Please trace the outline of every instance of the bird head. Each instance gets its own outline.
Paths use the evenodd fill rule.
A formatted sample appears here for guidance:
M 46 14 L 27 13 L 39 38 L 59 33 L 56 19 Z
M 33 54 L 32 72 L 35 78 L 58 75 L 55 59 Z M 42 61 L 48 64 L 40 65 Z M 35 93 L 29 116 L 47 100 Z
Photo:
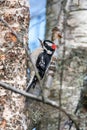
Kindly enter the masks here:
M 48 40 L 44 40 L 43 43 L 43 49 L 48 53 L 46 54 L 52 55 L 54 51 L 55 51 L 57 47 L 52 41 Z

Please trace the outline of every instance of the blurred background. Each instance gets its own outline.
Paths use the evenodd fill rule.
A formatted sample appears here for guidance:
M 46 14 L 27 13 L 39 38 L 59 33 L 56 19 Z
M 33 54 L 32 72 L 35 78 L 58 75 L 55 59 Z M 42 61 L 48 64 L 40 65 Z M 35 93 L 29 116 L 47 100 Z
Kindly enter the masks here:
M 43 1 L 39 0 L 37 1 L 35 0 L 30 0 L 30 19 L 29 34 L 29 47 L 31 51 L 31 52 L 40 46 L 40 44 L 38 38 L 41 38 L 39 39 L 44 40 L 45 35 L 45 31 L 46 19 L 46 0 L 41 0 Z

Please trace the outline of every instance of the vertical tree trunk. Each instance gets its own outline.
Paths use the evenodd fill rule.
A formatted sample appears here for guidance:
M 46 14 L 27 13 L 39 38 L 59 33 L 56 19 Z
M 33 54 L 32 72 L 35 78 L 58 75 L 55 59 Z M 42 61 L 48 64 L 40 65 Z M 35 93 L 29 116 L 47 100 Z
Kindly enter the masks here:
M 76 48 L 77 51 L 80 51 L 84 53 L 80 55 L 83 55 L 86 59 L 86 56 L 84 55 L 87 48 L 87 14 L 86 16 L 87 12 L 87 1 L 85 0 L 73 0 L 70 6 L 70 12 L 68 16 L 67 22 L 66 35 L 67 33 L 66 37 L 67 43 L 65 44 L 69 45 L 66 47 L 71 46 L 74 48 Z M 79 115 L 80 129 L 86 130 L 87 128 L 87 116 L 86 112 L 82 112 L 80 108 Z M 84 51 L 81 49 L 85 49 L 85 51 Z M 81 89 L 77 90 L 80 91 L 80 90 Z
M 17 38 L 14 34 L 14 30 L 15 31 L 18 37 L 23 43 L 27 43 L 28 39 L 28 33 L 29 15 L 29 9 L 28 5 L 27 0 L 4 0 L 0 1 L 0 80 L 9 84 L 11 84 L 17 88 L 21 89 L 25 89 L 26 87 L 26 55 L 25 50 L 23 44 L 19 42 Z M 7 90 L 3 89 L 0 85 L 0 128 L 3 130 L 25 130 L 27 129 L 27 125 L 25 111 L 24 106 L 25 108 L 25 99 L 24 97 Z
M 78 59 L 82 60 L 80 59 L 82 57 L 78 56 L 79 55 L 78 52 L 79 51 L 84 54 L 81 54 L 81 56 L 85 57 L 84 60 L 85 58 L 86 60 L 86 56 L 84 56 L 87 46 L 87 14 L 86 16 L 87 12 L 87 1 L 85 0 L 67 0 L 67 6 L 69 6 L 69 10 L 70 9 L 68 13 L 66 11 L 67 17 L 68 15 L 65 25 L 66 26 L 66 30 L 64 30 L 65 28 L 63 28 L 63 31 L 62 33 L 66 36 L 65 39 L 66 45 L 66 49 L 67 47 L 66 53 L 69 54 L 72 52 L 74 54 L 73 52 L 75 51 L 76 52 L 77 56 L 76 54 L 75 56 L 80 57 L 80 58 Z M 56 1 L 56 5 L 54 0 L 52 1 L 50 1 L 48 0 L 47 5 L 47 22 L 46 37 L 47 39 L 51 39 L 51 31 L 53 27 L 58 26 L 58 21 L 59 23 L 58 18 L 60 16 L 58 16 L 60 12 L 59 12 L 61 1 Z M 86 123 L 87 125 L 87 115 L 85 111 L 85 113 L 81 113 L 81 110 L 79 113 L 80 120 L 79 125 L 80 123 L 80 128 L 86 130 L 87 126 Z M 73 85 L 75 89 L 76 90 L 77 90 L 77 86 L 79 85 L 75 84 L 75 86 L 73 83 Z M 68 77 L 68 73 L 66 71 L 66 75 L 65 78 Z M 76 95 L 78 98 L 78 92 L 76 91 Z M 78 79 L 77 76 L 75 80 L 78 82 Z M 68 83 L 70 81 L 64 81 Z M 80 86 L 78 90 L 79 92 L 80 90 Z M 63 14 L 60 15 L 63 17 Z M 72 97 L 73 99 L 73 95 L 71 95 Z M 57 11 L 58 8 L 58 13 Z M 60 28 L 61 29 L 62 31 L 62 28 Z M 84 67 L 86 66 L 85 64 Z M 72 81 L 72 76 L 71 79 Z M 57 19 L 57 23 L 56 21 Z M 75 50 L 73 49 L 75 48 Z M 67 67 L 69 67 L 68 65 Z M 69 59 L 68 60 L 69 62 Z M 86 69 L 85 70 L 86 72 Z M 79 76 L 79 73 L 78 74 Z M 67 89 L 68 91 L 68 88 Z M 69 105 L 70 107 L 70 104 Z
M 53 1 L 47 0 L 47 5 L 46 18 L 46 36 L 45 34 L 46 39 L 51 39 L 52 31 L 53 28 L 57 26 L 58 26 L 60 12 L 61 10 L 61 0 L 57 1 L 59 0 L 51 0 Z

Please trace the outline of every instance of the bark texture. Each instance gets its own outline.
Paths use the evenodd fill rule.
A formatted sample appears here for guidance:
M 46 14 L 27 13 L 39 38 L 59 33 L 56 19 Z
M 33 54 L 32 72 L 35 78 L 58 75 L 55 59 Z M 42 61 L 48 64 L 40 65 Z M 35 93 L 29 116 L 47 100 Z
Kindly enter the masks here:
M 68 15 L 67 24 L 66 33 L 66 37 L 67 43 L 66 43 L 68 47 L 71 46 L 77 51 L 77 57 L 75 53 L 75 57 L 79 58 L 80 60 L 82 59 L 81 56 L 83 56 L 84 61 L 86 61 L 87 57 L 86 50 L 87 52 L 87 14 L 86 16 L 87 12 L 87 1 L 85 0 L 81 1 L 83 0 L 76 0 L 78 1 L 73 0 L 71 3 L 70 8 L 70 13 Z M 82 106 L 79 110 L 78 115 L 79 119 L 79 123 L 80 129 L 86 130 L 87 128 L 87 111 L 81 110 L 83 109 Z M 86 62 L 81 62 L 83 63 L 83 75 L 85 75 L 87 73 L 86 64 L 84 64 Z M 81 67 L 79 70 L 80 73 L 81 69 Z M 85 86 L 82 86 L 82 90 L 83 88 Z M 77 91 L 81 91 L 80 89 Z M 85 98 L 84 101 L 82 102 L 85 102 Z M 85 94 L 86 93 L 82 94 L 85 95 Z M 78 53 L 79 52 L 81 53 Z
M 60 12 L 61 8 L 61 0 L 51 0 L 53 1 L 47 0 L 47 5 L 46 18 L 46 36 L 45 34 L 46 39 L 51 39 L 52 29 L 58 25 Z
M 85 0 L 67 0 L 68 3 L 67 4 L 66 8 L 70 9 L 67 11 L 69 12 L 61 13 L 61 15 L 59 11 L 61 7 L 61 0 L 59 1 L 54 0 L 52 1 L 48 0 L 47 3 L 47 14 L 46 37 L 47 39 L 51 39 L 51 29 L 56 26 L 60 27 L 60 30 L 62 30 L 63 38 L 63 42 L 65 42 L 65 46 L 66 50 L 65 49 L 64 66 L 63 71 L 64 71 L 63 75 L 63 79 L 62 88 L 63 89 L 62 94 L 62 107 L 68 108 L 69 111 L 73 113 L 76 107 L 80 94 L 81 88 L 84 86 L 81 86 L 81 85 L 83 81 L 83 77 L 87 72 L 87 66 L 86 62 L 87 58 L 87 14 L 87 1 Z M 55 100 L 59 99 L 58 93 L 59 95 L 60 93 L 60 88 L 59 90 L 60 82 L 61 64 L 62 58 L 63 54 L 62 56 L 61 50 L 59 53 L 58 60 L 58 71 L 57 76 L 55 73 L 55 78 L 51 89 L 51 93 L 50 97 L 53 98 L 53 96 Z M 80 108 L 77 115 L 79 120 L 78 120 L 80 128 L 81 129 L 86 130 L 87 128 L 87 111 L 86 111 L 81 108 Z M 51 117 L 49 120 L 48 118 L 49 123 L 49 127 L 51 125 L 50 122 Z M 67 17 L 67 18 L 65 22 L 64 16 Z M 54 113 L 54 119 L 56 119 L 56 117 Z M 74 126 L 73 128 L 72 126 L 72 130 L 75 130 Z M 60 22 L 59 19 L 59 13 L 60 15 Z M 55 130 L 58 128 L 54 127 Z M 69 93 L 71 95 L 68 95 L 68 91 Z M 73 100 L 75 102 L 72 102 L 72 98 Z M 65 28 L 64 26 L 63 24 L 65 24 Z M 73 104 L 72 106 L 69 104 Z M 63 115 L 62 119 L 64 117 Z M 58 120 L 54 121 L 56 122 Z M 45 123 L 44 126 L 46 125 Z
M 0 18 L 5 20 L 7 22 L 7 26 L 3 21 L 0 20 L 0 63 L 0 80 L 9 84 L 11 84 L 17 88 L 21 89 L 25 89 L 26 87 L 26 54 L 23 43 L 24 43 L 26 44 L 28 40 L 28 34 L 29 16 L 29 7 L 27 1 L 28 0 L 0 0 Z M 0 126 L 1 130 L 25 130 L 27 129 L 26 116 L 24 106 L 25 108 L 25 99 L 24 97 L 7 90 L 3 89 L 0 85 Z M 15 31 L 18 37 L 22 42 L 22 43 L 20 43 L 15 35 L 13 34 L 12 29 Z

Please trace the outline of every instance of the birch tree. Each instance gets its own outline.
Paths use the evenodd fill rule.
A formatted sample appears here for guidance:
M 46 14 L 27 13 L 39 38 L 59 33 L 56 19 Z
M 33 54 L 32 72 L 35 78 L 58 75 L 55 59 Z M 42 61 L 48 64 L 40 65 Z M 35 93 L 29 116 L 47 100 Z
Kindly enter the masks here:
M 47 25 L 46 38 L 51 38 L 51 28 L 56 25 L 62 32 L 63 36 L 63 40 L 65 43 L 65 45 L 64 45 L 66 49 L 65 52 L 64 62 L 64 66 L 63 70 L 61 70 L 58 66 L 58 69 L 59 73 L 57 73 L 58 76 L 60 72 L 63 71 L 64 71 L 63 75 L 62 86 L 64 86 L 64 90 L 63 90 L 64 92 L 66 87 L 65 83 L 66 83 L 68 84 L 66 85 L 72 87 L 73 85 L 73 90 L 75 90 L 75 95 L 71 94 L 72 99 L 75 99 L 77 103 L 78 102 L 81 89 L 80 86 L 82 85 L 78 83 L 83 81 L 83 78 L 82 78 L 86 73 L 87 71 L 86 66 L 87 68 L 86 61 L 87 56 L 86 58 L 87 52 L 86 54 L 87 48 L 87 37 L 86 39 L 87 31 L 87 17 L 86 15 L 87 11 L 86 7 L 87 1 L 85 0 L 67 0 L 66 6 L 62 6 L 62 8 L 61 9 L 62 2 L 61 0 L 59 1 L 51 1 L 49 4 L 49 0 L 48 0 L 47 5 L 48 3 L 47 14 Z M 87 126 L 86 125 L 86 111 L 82 110 L 84 108 L 80 108 L 78 113 L 79 113 L 80 118 L 81 118 L 79 122 L 79 126 L 85 130 Z M 53 92 L 54 91 L 54 85 L 52 85 L 51 92 Z M 58 63 L 60 63 L 60 58 L 62 61 L 62 58 L 60 57 L 58 57 Z M 63 94 L 62 96 L 62 103 L 64 102 L 63 100 L 65 97 Z M 72 112 L 74 108 L 75 109 L 76 106 L 72 105 Z M 68 99 L 66 103 L 68 104 L 69 101 L 72 102 Z M 70 87 L 67 87 L 67 92 L 68 92 L 69 88 Z M 59 16 L 62 21 L 59 21 Z M 66 19 L 66 21 L 64 17 L 68 17 Z M 62 9 L 61 13 L 60 14 L 60 10 Z M 57 91 L 57 89 L 56 87 L 55 91 Z M 66 71 L 64 68 L 67 68 Z M 72 93 L 72 90 L 69 92 Z M 82 64 L 78 64 L 78 62 L 80 63 Z M 56 79 L 59 80 L 58 79 L 60 80 L 60 78 Z M 59 90 L 58 95 L 60 92 Z M 65 93 L 66 96 L 67 94 L 67 93 Z M 72 72 L 74 71 L 75 73 Z M 54 81 L 57 82 L 56 80 Z M 72 81 L 72 86 L 71 84 Z M 76 96 L 77 98 L 74 97 Z M 71 128 L 74 129 L 76 128 Z M 83 60 L 82 58 L 83 56 Z M 56 86 L 58 87 L 60 86 Z M 69 105 L 70 107 L 70 104 Z

